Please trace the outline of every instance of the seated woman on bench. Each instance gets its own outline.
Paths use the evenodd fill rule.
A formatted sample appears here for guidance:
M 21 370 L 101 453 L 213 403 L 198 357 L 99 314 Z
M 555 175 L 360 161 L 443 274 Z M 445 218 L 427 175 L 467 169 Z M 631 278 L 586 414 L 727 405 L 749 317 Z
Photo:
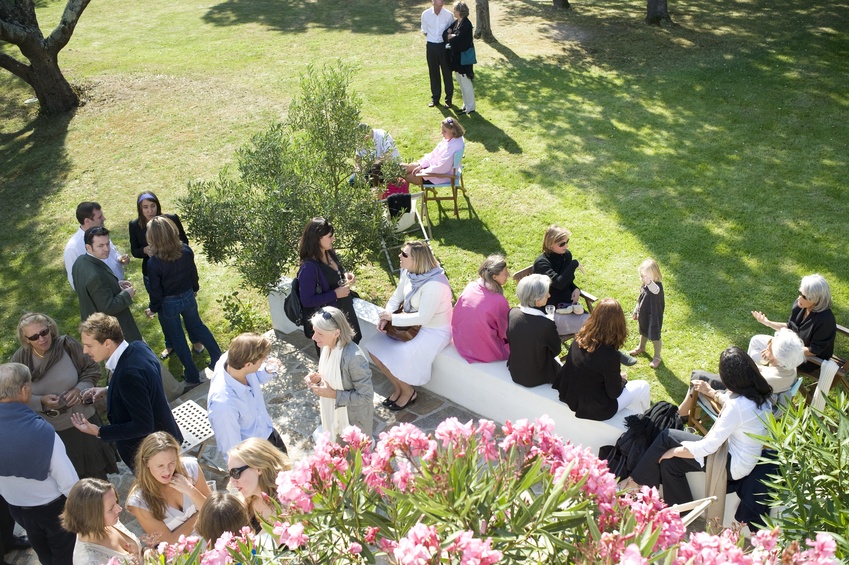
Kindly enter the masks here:
M 559 391 L 559 399 L 568 404 L 578 418 L 603 421 L 611 418 L 624 407 L 642 413 L 650 406 L 650 388 L 646 380 L 628 381 L 625 372 L 621 370 L 621 356 L 618 350 L 623 345 L 627 335 L 627 326 L 621 305 L 614 298 L 604 298 L 596 307 L 571 344 L 569 353 L 557 376 L 555 386 Z
M 532 387 L 552 383 L 560 366 L 556 359 L 561 350 L 561 343 L 555 324 L 542 310 L 548 300 L 550 280 L 546 275 L 532 274 L 520 280 L 517 287 L 517 294 L 520 306 L 509 311 L 508 320 L 507 338 L 509 345 L 509 355 L 507 365 L 513 381 L 525 387 Z
M 724 442 L 728 442 L 728 462 L 727 467 L 730 479 L 738 480 L 750 474 L 761 456 L 762 444 L 751 436 L 762 436 L 766 434 L 765 420 L 771 408 L 770 399 L 773 390 L 760 373 L 755 363 L 748 354 L 738 347 L 728 347 L 721 355 L 719 365 L 719 377 L 730 392 L 716 422 L 704 437 L 681 430 L 668 429 L 661 432 L 640 460 L 623 488 L 628 488 L 635 485 L 663 486 L 663 498 L 669 505 L 686 503 L 693 499 L 686 474 L 690 472 L 702 472 L 705 468 L 705 458 L 719 449 Z M 698 388 L 700 381 L 693 386 Z
M 760 323 L 776 331 L 786 326 L 799 335 L 805 346 L 805 355 L 826 360 L 831 359 L 834 351 L 834 343 L 836 335 L 836 322 L 831 307 L 832 303 L 829 284 L 820 274 L 804 276 L 799 286 L 798 297 L 792 308 L 790 316 L 786 323 L 770 321 L 761 311 L 753 311 L 752 315 Z M 772 336 L 766 335 L 757 335 L 752 338 L 749 348 L 763 350 Z M 817 365 L 811 362 L 806 362 L 798 370 L 804 373 L 817 372 Z
M 481 362 L 486 363 L 507 359 L 509 355 L 509 348 L 507 341 L 508 314 L 510 309 L 502 288 L 510 274 L 507 268 L 506 260 L 500 255 L 490 255 L 481 265 L 478 271 L 479 278 L 467 285 L 458 299 L 454 308 L 452 318 L 452 336 L 457 351 L 469 363 Z

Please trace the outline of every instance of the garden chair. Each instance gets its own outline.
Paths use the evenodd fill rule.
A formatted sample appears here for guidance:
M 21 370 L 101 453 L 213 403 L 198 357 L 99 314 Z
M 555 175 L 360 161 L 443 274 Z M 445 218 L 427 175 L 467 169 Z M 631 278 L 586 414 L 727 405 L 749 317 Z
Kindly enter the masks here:
M 423 236 L 423 240 L 427 242 L 431 239 L 429 232 L 426 228 L 419 210 L 420 202 L 423 207 L 423 192 L 410 194 L 410 210 L 397 218 L 395 222 L 394 230 L 397 235 L 402 236 L 405 234 L 416 232 L 420 230 Z M 389 248 L 383 240 L 382 250 L 386 257 L 391 272 L 396 273 L 400 271 L 400 268 L 396 269 L 393 265 L 391 256 L 389 252 L 390 249 L 399 249 L 403 247 L 404 243 L 390 247 Z
M 581 296 L 585 303 L 586 307 L 585 309 L 587 313 L 592 313 L 594 304 L 598 299 L 593 295 L 581 289 Z M 533 273 L 533 266 L 530 266 L 513 273 L 513 280 L 518 283 L 522 279 Z M 575 334 L 560 335 L 560 337 L 563 342 L 568 341 L 574 338 Z
M 807 361 L 819 366 L 819 370 L 815 370 L 804 373 L 810 376 L 819 379 L 817 383 L 805 388 L 805 396 L 808 401 L 812 402 L 816 399 L 815 395 L 818 389 L 827 393 L 835 382 L 840 384 L 849 392 L 849 381 L 847 381 L 847 372 L 849 372 L 849 356 L 842 358 L 834 354 L 829 361 L 835 363 L 837 367 L 831 380 L 829 380 L 827 388 L 822 387 L 823 381 L 827 379 L 828 375 L 823 375 L 823 364 L 825 361 L 816 357 L 806 357 Z M 837 324 L 837 336 L 849 337 L 849 329 L 841 325 Z
M 458 203 L 457 199 L 459 190 L 463 191 L 464 198 L 467 198 L 467 193 L 464 185 L 462 160 L 464 155 L 462 151 L 458 151 L 454 155 L 453 172 L 440 174 L 428 173 L 425 174 L 421 173 L 416 176 L 445 179 L 444 182 L 429 185 L 427 184 L 423 185 L 424 196 L 423 201 L 423 213 L 428 226 L 432 226 L 429 216 L 428 205 L 429 201 L 453 201 L 455 217 L 459 218 Z M 450 188 L 452 194 L 439 196 L 437 190 L 441 188 Z
M 188 455 L 195 447 L 198 451 L 194 455 L 198 461 L 199 465 L 210 471 L 218 474 L 225 475 L 226 471 L 220 468 L 204 455 L 204 450 L 208 441 L 214 437 L 214 432 L 209 421 L 207 411 L 195 402 L 191 400 L 187 400 L 172 410 L 172 414 L 184 438 L 181 447 L 181 452 Z
M 711 504 L 717 501 L 717 497 L 713 496 L 707 497 L 681 504 L 669 506 L 668 509 L 679 514 L 686 513 L 682 517 L 682 521 L 685 528 L 687 527 L 708 509 Z

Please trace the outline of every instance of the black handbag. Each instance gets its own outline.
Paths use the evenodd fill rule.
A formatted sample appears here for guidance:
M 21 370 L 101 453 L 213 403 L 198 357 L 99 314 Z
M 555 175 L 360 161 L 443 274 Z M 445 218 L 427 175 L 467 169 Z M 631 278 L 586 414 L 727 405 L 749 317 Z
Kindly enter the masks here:
M 292 280 L 290 293 L 286 298 L 284 302 L 284 312 L 288 319 L 294 324 L 298 326 L 303 326 L 303 308 L 299 296 L 299 282 L 297 277 Z

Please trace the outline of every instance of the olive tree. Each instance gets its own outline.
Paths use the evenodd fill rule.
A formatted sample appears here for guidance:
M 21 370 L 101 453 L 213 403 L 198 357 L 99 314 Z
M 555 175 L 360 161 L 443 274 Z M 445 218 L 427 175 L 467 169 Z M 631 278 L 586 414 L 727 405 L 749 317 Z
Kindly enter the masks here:
M 211 262 L 232 262 L 249 286 L 267 291 L 277 283 L 281 274 L 293 271 L 299 263 L 298 242 L 306 222 L 312 217 L 323 216 L 333 223 L 337 236 L 336 247 L 346 255 L 346 265 L 363 263 L 368 254 L 379 248 L 389 229 L 383 206 L 376 202 L 371 184 L 361 174 L 351 183 L 356 149 L 364 144 L 364 132 L 360 126 L 359 98 L 350 88 L 353 69 L 341 62 L 318 69 L 310 66 L 301 78 L 301 93 L 291 102 L 286 119 L 257 134 L 236 153 L 236 170 L 225 167 L 214 181 L 189 183 L 187 195 L 178 203 L 192 237 L 200 241 Z

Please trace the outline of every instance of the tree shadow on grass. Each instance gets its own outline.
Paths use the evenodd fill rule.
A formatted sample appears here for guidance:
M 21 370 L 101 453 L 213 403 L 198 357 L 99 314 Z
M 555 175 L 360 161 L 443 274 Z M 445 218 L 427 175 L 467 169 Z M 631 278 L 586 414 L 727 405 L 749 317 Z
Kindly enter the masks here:
M 311 28 L 346 30 L 356 33 L 383 35 L 417 30 L 419 26 L 418 7 L 385 0 L 376 4 L 359 0 L 300 2 L 289 0 L 226 0 L 209 8 L 203 18 L 205 22 L 218 26 L 226 26 L 259 23 L 281 32 L 295 34 L 308 32 Z
M 0 304 L 4 305 L 0 318 L 0 324 L 8 330 L 0 338 L 0 357 L 7 358 L 19 346 L 14 330 L 20 315 L 28 311 L 41 311 L 55 318 L 64 332 L 72 331 L 79 322 L 77 302 L 68 285 L 64 269 L 56 266 L 54 257 L 43 244 L 55 235 L 56 224 L 39 222 L 42 206 L 63 187 L 69 167 L 65 146 L 65 139 L 74 111 L 57 116 L 39 116 L 27 122 L 19 130 L 0 133 L 0 179 L 0 200 L 3 204 L 3 228 L 0 232 L 0 255 L 3 259 L 3 267 L 0 271 Z M 62 289 L 68 292 L 54 292 L 49 289 Z M 58 258 L 61 264 L 61 250 Z

